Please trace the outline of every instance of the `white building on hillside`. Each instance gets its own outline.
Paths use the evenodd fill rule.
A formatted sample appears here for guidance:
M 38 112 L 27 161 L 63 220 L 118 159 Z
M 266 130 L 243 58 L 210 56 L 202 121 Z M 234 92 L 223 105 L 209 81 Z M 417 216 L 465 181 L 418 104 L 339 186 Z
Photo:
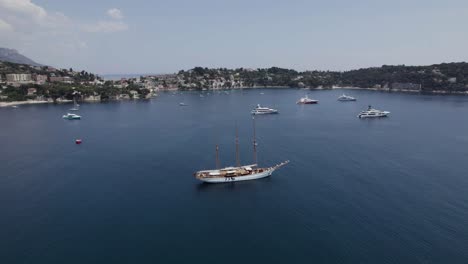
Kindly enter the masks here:
M 21 73 L 19 74 L 6 74 L 6 76 L 7 82 L 16 83 L 26 83 L 31 82 L 31 74 L 27 74 Z

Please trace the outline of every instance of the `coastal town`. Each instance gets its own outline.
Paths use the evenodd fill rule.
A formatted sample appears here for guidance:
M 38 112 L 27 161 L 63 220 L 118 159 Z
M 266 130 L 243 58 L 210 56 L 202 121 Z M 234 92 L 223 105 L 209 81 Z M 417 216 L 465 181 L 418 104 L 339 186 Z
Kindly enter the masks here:
M 146 99 L 154 97 L 160 92 L 175 90 L 211 90 L 272 87 L 305 88 L 314 89 L 357 88 L 388 91 L 420 92 L 466 94 L 468 90 L 468 63 L 455 63 L 426 66 L 386 66 L 356 70 L 345 72 L 319 71 L 311 71 L 299 72 L 294 70 L 275 67 L 260 69 L 243 68 L 231 69 L 222 68 L 214 69 L 198 67 L 188 70 L 182 70 L 173 74 L 160 74 L 141 76 L 134 78 L 123 78 L 116 80 L 106 80 L 96 74 L 72 69 L 58 69 L 50 66 L 18 64 L 9 62 L 0 62 L 0 105 L 6 106 L 19 103 L 36 103 L 80 101 L 92 101 L 96 102 L 110 100 Z
M 48 66 L 37 66 L 17 64 L 9 62 L 0 62 L 0 101 L 4 101 L 3 105 L 9 105 L 20 102 L 27 103 L 66 102 L 74 100 L 85 101 L 93 101 L 139 99 L 146 99 L 157 96 L 160 91 L 203 89 L 223 89 L 242 88 L 247 87 L 239 77 L 238 73 L 212 77 L 206 74 L 199 74 L 199 69 L 196 68 L 187 72 L 183 71 L 177 74 L 164 74 L 144 76 L 133 78 L 122 78 L 118 80 L 106 80 L 95 74 L 84 71 L 76 71 L 72 69 L 58 69 Z

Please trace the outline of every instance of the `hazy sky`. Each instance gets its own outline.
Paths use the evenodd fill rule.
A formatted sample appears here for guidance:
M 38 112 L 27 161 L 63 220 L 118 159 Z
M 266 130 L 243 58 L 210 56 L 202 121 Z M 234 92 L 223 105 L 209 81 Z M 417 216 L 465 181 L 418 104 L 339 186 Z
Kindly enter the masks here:
M 252 68 L 276 66 L 296 69 L 343 70 L 387 64 L 421 65 L 437 63 L 468 60 L 468 0 L 409 0 L 405 1 L 351 0 L 282 0 L 239 0 L 233 1 L 211 0 L 132 1 L 88 0 L 0 0 L 0 47 L 14 48 L 38 62 L 59 67 L 82 69 L 98 73 L 167 73 L 196 66 L 217 67 L 243 67 Z

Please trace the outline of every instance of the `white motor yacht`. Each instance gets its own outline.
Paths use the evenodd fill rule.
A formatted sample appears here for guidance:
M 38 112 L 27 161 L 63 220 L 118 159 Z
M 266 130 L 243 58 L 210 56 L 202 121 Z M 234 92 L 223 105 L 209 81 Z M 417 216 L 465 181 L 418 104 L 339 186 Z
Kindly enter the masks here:
M 266 107 L 262 107 L 259 103 L 256 108 L 250 112 L 254 115 L 269 114 L 277 114 L 278 112 L 278 110 Z
M 69 113 L 65 114 L 67 115 L 63 115 L 63 119 L 72 120 L 81 119 L 81 116 L 75 114 Z
M 307 95 L 304 97 L 300 98 L 297 102 L 297 104 L 317 104 L 318 102 L 318 100 L 315 100 L 308 97 L 308 95 Z
M 343 94 L 344 95 L 341 95 L 338 99 L 338 101 L 356 101 L 356 97 L 355 99 L 354 97 Z
M 358 116 L 356 117 L 361 118 L 369 118 L 382 117 L 386 117 L 391 113 L 388 111 L 383 111 L 375 109 L 374 109 L 369 105 L 367 110 L 365 111 L 360 112 Z

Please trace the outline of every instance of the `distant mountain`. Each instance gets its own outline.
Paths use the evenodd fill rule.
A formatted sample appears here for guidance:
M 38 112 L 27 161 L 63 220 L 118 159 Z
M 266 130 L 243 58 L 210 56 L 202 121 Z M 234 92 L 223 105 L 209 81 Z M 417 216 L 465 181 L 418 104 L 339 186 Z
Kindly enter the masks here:
M 42 66 L 42 65 L 28 58 L 21 54 L 16 50 L 13 49 L 3 48 L 0 47 L 0 61 L 13 62 L 11 63 L 25 64 L 35 66 Z

